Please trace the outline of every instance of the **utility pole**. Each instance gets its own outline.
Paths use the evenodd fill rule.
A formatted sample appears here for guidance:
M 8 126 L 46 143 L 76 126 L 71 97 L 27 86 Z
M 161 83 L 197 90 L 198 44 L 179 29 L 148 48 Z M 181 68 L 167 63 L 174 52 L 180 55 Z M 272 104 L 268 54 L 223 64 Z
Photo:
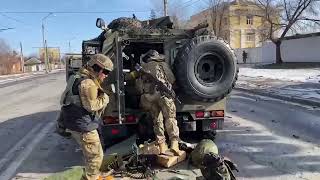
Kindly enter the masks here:
M 167 0 L 163 0 L 164 4 L 164 16 L 168 16 L 168 15 L 167 4 L 168 6 Z
M 69 53 L 71 53 L 71 44 L 70 39 L 68 43 L 69 49 Z
M 46 43 L 47 43 L 45 39 L 44 30 L 45 29 L 44 26 L 44 22 L 50 15 L 54 15 L 53 14 L 52 12 L 48 13 L 48 15 L 43 18 L 42 19 L 42 32 L 43 46 L 44 56 L 46 71 L 47 74 L 49 69 L 50 71 L 49 67 L 48 58 L 47 50 L 47 46 Z
M 51 72 L 51 67 L 50 60 L 48 55 L 48 51 L 47 40 L 45 40 L 45 54 L 48 66 L 48 71 Z
M 24 65 L 24 60 L 23 51 L 22 44 L 20 41 L 20 51 L 21 65 L 21 70 L 23 74 L 25 72 Z
M 44 57 L 43 55 L 45 64 L 46 73 L 48 73 L 48 63 L 47 56 L 46 52 L 47 54 L 46 47 L 46 43 L 44 35 L 44 24 L 42 21 L 42 31 L 43 45 L 43 49 Z

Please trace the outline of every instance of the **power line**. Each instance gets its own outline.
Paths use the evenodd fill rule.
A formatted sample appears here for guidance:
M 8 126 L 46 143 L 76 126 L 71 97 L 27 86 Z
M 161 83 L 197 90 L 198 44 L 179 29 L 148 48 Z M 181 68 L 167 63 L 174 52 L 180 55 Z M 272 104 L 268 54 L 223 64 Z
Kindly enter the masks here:
M 23 21 L 17 19 L 7 15 L 1 12 L 0 11 L 0 15 L 7 18 L 17 22 L 25 24 Z
M 7 14 L 45 14 L 49 13 L 58 14 L 101 14 L 118 13 L 137 13 L 148 12 L 151 10 L 137 10 L 139 11 L 131 10 L 122 10 L 118 11 L 4 11 L 0 12 L 2 15 Z
M 185 8 L 190 6 L 202 0 L 197 0 L 181 8 Z
M 194 0 L 191 0 L 187 1 L 181 4 L 175 5 L 172 7 L 170 8 L 174 9 L 179 8 L 183 8 L 183 6 L 193 1 Z
M 0 32 L 13 29 L 15 28 L 3 28 L 5 29 L 0 29 Z

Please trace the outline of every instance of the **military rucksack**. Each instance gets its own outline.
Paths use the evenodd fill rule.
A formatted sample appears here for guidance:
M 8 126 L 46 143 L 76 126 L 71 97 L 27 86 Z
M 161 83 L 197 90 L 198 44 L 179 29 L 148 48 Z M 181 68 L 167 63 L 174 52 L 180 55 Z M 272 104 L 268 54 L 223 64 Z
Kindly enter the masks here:
M 201 172 L 205 179 L 212 180 L 236 180 L 236 179 L 232 171 L 237 170 L 237 166 L 229 160 L 223 157 L 218 154 L 218 148 L 212 140 L 206 139 L 201 140 L 191 153 L 189 159 L 189 163 L 190 163 L 194 166 L 200 168 Z
M 211 140 L 207 139 L 204 139 L 200 141 L 195 148 L 191 153 L 190 155 L 189 162 L 194 166 L 198 168 L 200 168 L 202 164 L 202 160 L 203 160 L 205 154 L 211 153 L 218 154 L 218 148 L 215 143 Z

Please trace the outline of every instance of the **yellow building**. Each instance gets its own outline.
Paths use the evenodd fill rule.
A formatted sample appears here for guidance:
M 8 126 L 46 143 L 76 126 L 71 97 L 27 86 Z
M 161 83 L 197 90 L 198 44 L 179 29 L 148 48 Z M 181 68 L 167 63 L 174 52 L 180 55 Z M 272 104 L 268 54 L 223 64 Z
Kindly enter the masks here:
M 203 11 L 190 17 L 189 25 L 193 27 L 202 22 L 207 21 L 209 25 L 209 30 L 214 30 L 216 35 L 223 38 L 228 41 L 232 48 L 248 48 L 257 47 L 261 46 L 263 38 L 263 32 L 268 31 L 268 26 L 264 25 L 267 23 L 264 17 L 264 11 L 259 8 L 253 1 L 247 0 L 235 0 L 228 3 L 220 4 L 218 8 L 214 7 Z

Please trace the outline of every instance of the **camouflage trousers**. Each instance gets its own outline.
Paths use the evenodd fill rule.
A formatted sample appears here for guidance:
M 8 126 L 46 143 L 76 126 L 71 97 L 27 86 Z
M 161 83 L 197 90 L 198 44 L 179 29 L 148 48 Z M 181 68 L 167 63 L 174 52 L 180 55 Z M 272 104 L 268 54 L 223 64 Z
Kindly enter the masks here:
M 71 132 L 72 136 L 77 142 L 80 146 L 82 150 L 84 156 L 85 162 L 85 169 L 84 173 L 82 177 L 82 180 L 97 180 L 100 174 L 100 169 L 103 159 L 103 151 L 100 140 L 97 130 L 90 131 L 90 132 L 83 133 L 67 130 Z
M 165 96 L 156 95 L 155 97 L 149 98 L 149 94 L 145 94 L 141 96 L 141 100 L 140 100 L 142 108 L 150 112 L 153 118 L 154 126 L 154 131 L 156 138 L 157 143 L 161 143 L 165 142 L 165 131 L 167 132 L 170 141 L 177 140 L 179 139 L 179 129 L 177 124 L 176 115 L 176 107 L 173 99 L 165 97 Z

